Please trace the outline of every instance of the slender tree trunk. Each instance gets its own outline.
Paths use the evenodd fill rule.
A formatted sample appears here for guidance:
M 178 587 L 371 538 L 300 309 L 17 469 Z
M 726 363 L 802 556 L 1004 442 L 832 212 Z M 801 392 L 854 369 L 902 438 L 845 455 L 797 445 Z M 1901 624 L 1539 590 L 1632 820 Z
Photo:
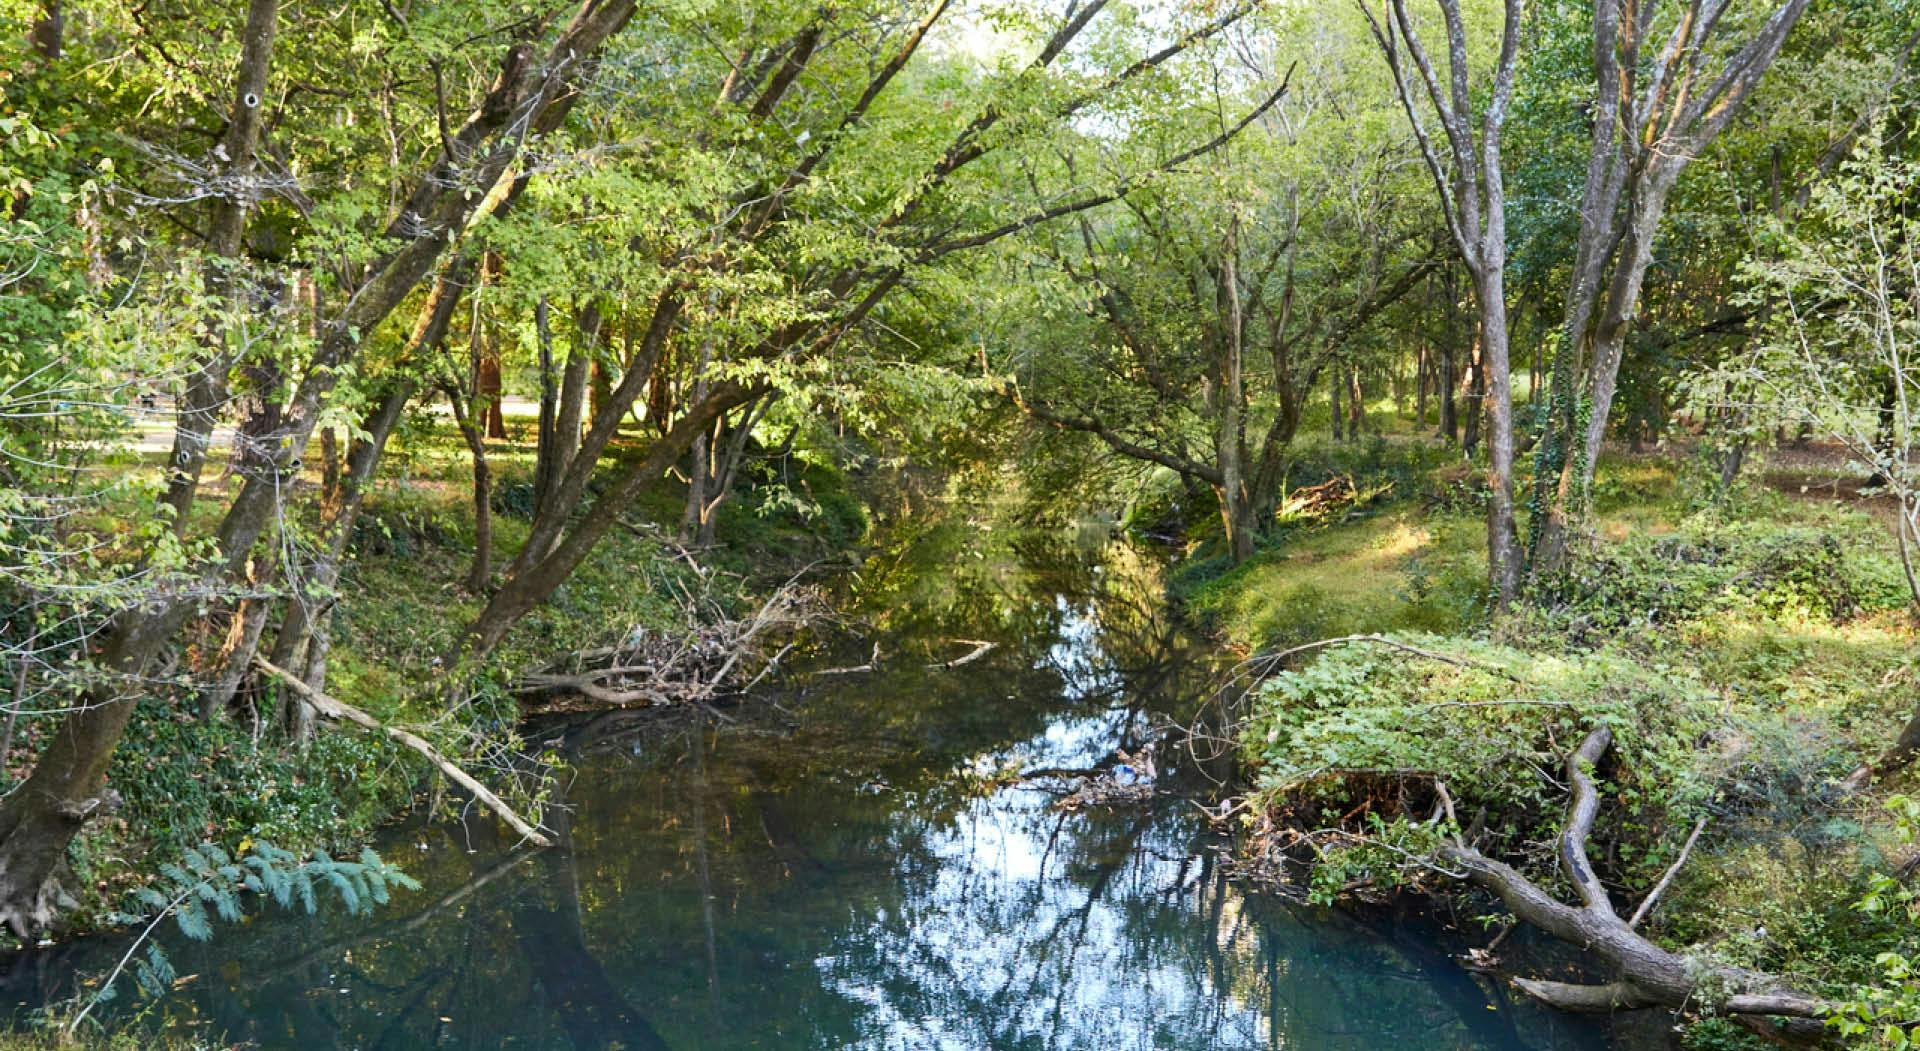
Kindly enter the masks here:
M 1461 331 L 1466 322 L 1460 315 L 1460 299 L 1454 267 L 1448 267 L 1442 287 L 1445 303 L 1444 315 L 1445 319 L 1444 335 L 1440 343 L 1440 358 L 1437 376 L 1437 393 L 1440 399 L 1440 432 L 1449 444 L 1458 444 L 1460 436 L 1458 407 L 1456 395 L 1459 381 L 1457 357 Z
M 708 548 L 716 542 L 718 510 L 733 493 L 738 473 L 754 430 L 764 412 L 776 396 L 771 394 L 741 407 L 738 421 L 729 427 L 724 417 L 717 421 L 710 435 L 705 440 L 706 480 L 701 487 L 707 495 L 698 510 L 698 520 L 692 540 L 697 547 Z M 701 456 L 696 452 L 695 463 L 699 464 Z
M 1329 367 L 1329 391 L 1332 438 L 1337 442 L 1345 441 L 1346 436 L 1343 404 L 1345 399 L 1343 392 L 1344 384 L 1341 367 L 1337 363 Z
M 219 670 L 214 682 L 202 691 L 201 718 L 212 721 L 226 713 L 247 677 L 252 654 L 256 651 L 271 608 L 271 600 L 262 594 L 244 599 L 230 624 L 229 637 L 222 651 Z
M 449 390 L 448 394 L 458 427 L 469 449 L 472 473 L 472 502 L 474 518 L 474 550 L 464 584 L 469 592 L 476 595 L 485 594 L 491 581 L 492 521 L 491 499 L 492 477 L 485 442 L 476 413 L 461 405 L 462 399 L 457 392 Z
M 1476 280 L 1476 297 L 1480 305 L 1481 335 L 1475 383 L 1486 393 L 1475 415 L 1485 414 L 1488 431 L 1488 480 L 1490 492 L 1488 514 L 1489 574 L 1502 607 L 1518 593 L 1522 556 L 1515 514 L 1512 470 L 1515 447 L 1503 268 L 1491 268 Z
M 1243 364 L 1243 341 L 1244 329 L 1237 270 L 1238 219 L 1231 220 L 1223 248 L 1219 277 L 1220 310 L 1218 341 L 1219 363 L 1215 386 L 1220 398 L 1215 441 L 1217 461 L 1222 479 L 1220 490 L 1223 523 L 1232 561 L 1239 563 L 1253 556 L 1255 549 L 1255 532 L 1247 477 L 1245 425 L 1246 399 Z
M 507 437 L 504 425 L 504 414 L 502 402 L 503 390 L 500 362 L 497 356 L 493 356 L 497 351 L 489 342 L 489 355 L 480 360 L 475 371 L 475 389 L 474 408 L 476 415 L 484 424 L 484 437 L 493 440 L 503 440 Z
M 535 494 L 544 494 L 551 487 L 558 445 L 559 390 L 554 368 L 549 302 L 545 295 L 540 295 L 536 305 L 536 336 L 540 390 L 536 435 L 534 488 Z
M 1415 372 L 1415 382 L 1416 430 L 1423 430 L 1427 424 L 1427 398 L 1430 363 L 1429 345 L 1424 341 L 1418 345 Z
M 1465 399 L 1467 403 L 1463 429 L 1462 446 L 1465 456 L 1469 459 L 1474 458 L 1478 450 L 1481 434 L 1486 390 L 1485 373 L 1484 337 L 1476 340 L 1469 350 L 1467 366 Z
M 250 0 L 242 33 L 242 50 L 227 129 L 214 155 L 227 158 L 222 169 L 243 188 L 215 199 L 209 214 L 206 278 L 210 292 L 231 309 L 240 298 L 239 257 L 247 219 L 253 204 L 253 193 L 245 184 L 253 172 L 279 7 L 278 0 Z M 176 410 L 176 428 L 168 463 L 171 468 L 162 504 L 172 510 L 175 534 L 183 537 L 217 422 L 227 399 L 227 374 L 239 356 L 239 348 L 227 346 L 228 327 L 217 319 L 208 324 L 201 364 L 189 373 Z M 63 16 L 57 2 L 49 7 L 53 24 L 53 47 L 57 50 Z
M 703 432 L 699 437 L 695 438 L 689 451 L 688 484 L 681 523 L 680 536 L 682 544 L 697 544 L 704 525 L 707 502 L 707 490 L 711 469 L 710 443 L 712 439 L 710 433 Z
M 562 376 L 560 403 L 555 426 L 556 446 L 553 457 L 553 483 L 571 468 L 580 446 L 590 370 L 595 367 L 604 323 L 597 306 L 590 303 L 577 313 L 576 339 Z

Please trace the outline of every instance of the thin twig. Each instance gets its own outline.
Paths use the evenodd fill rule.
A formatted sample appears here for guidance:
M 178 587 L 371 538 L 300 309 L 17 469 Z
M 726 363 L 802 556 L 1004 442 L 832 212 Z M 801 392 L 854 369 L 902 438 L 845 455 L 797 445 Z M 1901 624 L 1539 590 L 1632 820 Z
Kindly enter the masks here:
M 1651 890 L 1629 919 L 1628 924 L 1629 929 L 1636 928 L 1657 904 L 1660 898 L 1685 862 L 1707 823 L 1707 818 L 1703 816 L 1698 820 L 1684 844 L 1677 858 Z
M 1455 656 L 1427 650 L 1378 634 L 1344 636 L 1311 642 L 1272 653 L 1258 654 L 1248 659 L 1247 665 L 1258 663 L 1270 667 L 1299 654 L 1346 644 L 1367 643 L 1378 644 L 1428 659 L 1455 666 L 1495 674 L 1514 682 L 1523 681 L 1520 677 L 1505 669 Z

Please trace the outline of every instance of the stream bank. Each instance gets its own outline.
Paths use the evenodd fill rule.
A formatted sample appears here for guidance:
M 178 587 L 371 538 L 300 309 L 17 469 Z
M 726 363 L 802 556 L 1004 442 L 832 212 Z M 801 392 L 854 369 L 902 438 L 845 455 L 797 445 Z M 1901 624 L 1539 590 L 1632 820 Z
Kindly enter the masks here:
M 727 712 L 729 723 L 691 714 L 574 740 L 561 847 L 519 855 L 476 825 L 415 825 L 390 832 L 381 849 L 425 884 L 368 921 L 268 913 L 205 944 L 169 944 L 180 974 L 194 976 L 151 1010 L 162 1029 L 272 1047 L 1284 1048 L 1342 1051 L 1390 1046 L 1585 1051 L 1608 1046 L 1601 1029 L 1518 1002 L 1499 984 L 1464 971 L 1417 926 L 1375 923 L 1261 894 L 1228 877 L 1230 845 L 1207 826 L 1188 797 L 1205 798 L 1212 782 L 1167 754 L 1154 761 L 1161 791 L 1149 805 L 1060 807 L 1071 784 L 1017 776 L 1037 768 L 1087 768 L 1140 752 L 1168 724 L 1190 714 L 1211 673 L 1209 647 L 1193 645 L 1163 613 L 1158 557 L 1118 544 L 1089 559 L 1049 542 L 935 530 L 869 561 L 862 587 L 888 661 L 875 674 L 794 681 Z M 960 638 L 996 641 L 993 652 L 959 669 L 928 670 Z M 16 1003 L 46 992 L 27 969 L 6 987 Z M 868 653 L 863 640 L 813 659 L 828 667 Z M 87 969 L 76 951 L 59 971 Z

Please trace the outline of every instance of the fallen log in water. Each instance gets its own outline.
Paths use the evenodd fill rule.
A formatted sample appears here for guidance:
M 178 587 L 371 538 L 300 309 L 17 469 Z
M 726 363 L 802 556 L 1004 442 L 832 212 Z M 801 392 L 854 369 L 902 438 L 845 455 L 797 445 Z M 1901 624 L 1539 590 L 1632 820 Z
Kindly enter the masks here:
M 1513 916 L 1581 950 L 1587 959 L 1611 972 L 1608 980 L 1584 984 L 1516 977 L 1512 985 L 1536 1000 L 1559 1009 L 1591 1014 L 1650 1007 L 1727 1017 L 1769 1040 L 1793 1046 L 1825 1045 L 1833 1035 L 1824 1022 L 1834 1005 L 1797 989 L 1778 976 L 1720 962 L 1703 955 L 1668 950 L 1637 932 L 1694 849 L 1705 823 L 1696 823 L 1677 857 L 1630 915 L 1618 912 L 1588 856 L 1588 843 L 1598 819 L 1602 799 L 1592 773 L 1613 745 L 1612 731 L 1603 726 L 1592 729 L 1563 762 L 1570 795 L 1567 815 L 1553 844 L 1557 866 L 1578 902 L 1565 903 L 1517 868 L 1487 855 L 1474 844 L 1487 817 L 1483 812 L 1463 826 L 1446 783 L 1429 769 L 1331 768 L 1315 772 L 1311 780 L 1336 779 L 1352 787 L 1360 802 L 1328 827 L 1313 830 L 1284 823 L 1291 814 L 1285 806 L 1268 811 L 1256 836 L 1273 837 L 1249 870 L 1280 881 L 1285 875 L 1264 866 L 1304 845 L 1318 855 L 1324 842 L 1371 844 L 1404 854 L 1403 868 L 1460 880 L 1495 894 Z M 1357 818 L 1375 813 L 1449 827 L 1445 841 L 1432 853 L 1407 853 L 1354 826 Z M 1495 961 L 1483 950 L 1470 955 L 1478 967 L 1490 968 Z M 1364 890 L 1371 880 L 1345 887 L 1346 892 Z M 1222 821 L 1233 810 L 1208 815 Z
M 1588 857 L 1587 844 L 1598 816 L 1600 797 L 1591 772 L 1612 745 L 1611 730 L 1598 726 L 1567 756 L 1565 768 L 1571 793 L 1568 814 L 1555 847 L 1559 868 L 1580 902 L 1574 906 L 1556 899 L 1514 868 L 1485 855 L 1457 833 L 1440 851 L 1440 860 L 1464 872 L 1470 882 L 1496 894 L 1515 916 L 1591 954 L 1619 974 L 1612 981 L 1592 985 L 1517 978 L 1513 985 L 1545 1004 L 1570 1011 L 1605 1012 L 1641 1007 L 1661 1007 L 1729 1016 L 1769 1039 L 1798 1044 L 1820 1043 L 1829 1033 L 1821 1021 L 1831 1010 L 1830 1003 L 1795 990 L 1777 976 L 1668 951 L 1635 931 L 1635 926 L 1673 875 L 1671 870 L 1631 920 L 1620 917 Z M 1440 782 L 1437 791 L 1451 821 L 1453 802 Z

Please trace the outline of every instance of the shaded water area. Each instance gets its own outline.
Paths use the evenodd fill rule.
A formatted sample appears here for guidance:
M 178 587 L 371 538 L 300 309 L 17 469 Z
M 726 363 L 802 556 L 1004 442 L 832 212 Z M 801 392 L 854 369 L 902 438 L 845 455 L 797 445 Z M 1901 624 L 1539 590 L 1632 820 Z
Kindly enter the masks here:
M 162 1024 L 268 1048 L 955 1048 L 1599 1049 L 1608 1045 L 1597 1028 L 1516 1002 L 1495 982 L 1462 971 L 1421 927 L 1300 907 L 1242 886 L 1224 872 L 1225 843 L 1196 814 L 1210 782 L 1166 746 L 1153 758 L 1164 792 L 1149 805 L 1059 807 L 1071 779 L 1013 777 L 1040 768 L 1108 768 L 1170 724 L 1193 715 L 1210 668 L 1159 610 L 1155 560 L 1123 546 L 1022 544 L 951 526 L 926 530 L 871 560 L 860 574 L 860 600 L 881 648 L 877 673 L 793 679 L 728 716 L 620 716 L 541 731 L 573 755 L 558 850 L 518 853 L 478 823 L 421 823 L 395 831 L 381 849 L 425 884 L 368 919 L 267 913 L 202 945 L 169 944 L 179 973 L 196 976 L 151 1010 Z M 15 999 L 42 997 L 81 963 L 78 955 L 12 961 Z M 814 658 L 821 666 L 864 662 L 872 651 L 865 638 Z M 972 639 L 996 642 L 991 654 L 959 668 L 927 668 L 970 651 Z

